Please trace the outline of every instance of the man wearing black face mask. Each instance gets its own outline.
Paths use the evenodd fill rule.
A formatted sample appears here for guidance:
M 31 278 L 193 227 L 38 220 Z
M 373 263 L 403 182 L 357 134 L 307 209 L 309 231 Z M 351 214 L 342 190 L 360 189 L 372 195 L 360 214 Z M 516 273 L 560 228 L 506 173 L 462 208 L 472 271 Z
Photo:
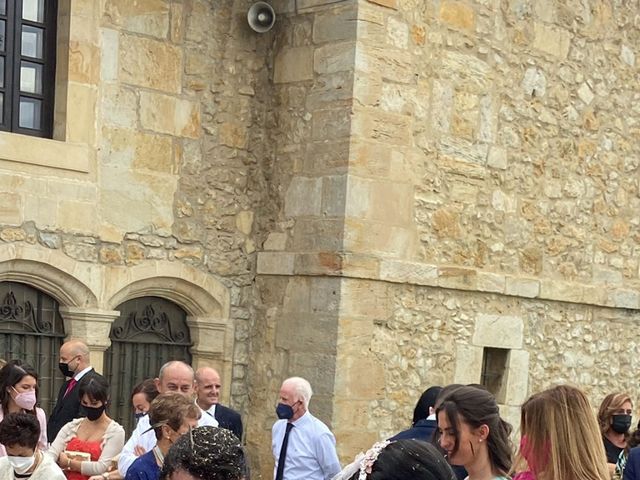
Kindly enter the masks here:
M 60 370 L 67 379 L 60 389 L 58 395 L 55 407 L 51 413 L 47 427 L 47 438 L 53 442 L 61 428 L 68 422 L 85 414 L 81 407 L 77 384 L 83 377 L 101 376 L 90 366 L 89 350 L 84 342 L 77 340 L 72 340 L 63 344 L 60 349 L 60 355 L 59 366 Z
M 279 402 L 276 408 L 276 413 L 279 419 L 272 428 L 272 450 L 276 463 L 274 469 L 274 480 L 328 480 L 340 472 L 341 468 L 336 452 L 334 436 L 326 425 L 308 412 L 308 404 L 312 394 L 311 386 L 307 380 L 299 377 L 293 377 L 284 381 L 280 389 Z

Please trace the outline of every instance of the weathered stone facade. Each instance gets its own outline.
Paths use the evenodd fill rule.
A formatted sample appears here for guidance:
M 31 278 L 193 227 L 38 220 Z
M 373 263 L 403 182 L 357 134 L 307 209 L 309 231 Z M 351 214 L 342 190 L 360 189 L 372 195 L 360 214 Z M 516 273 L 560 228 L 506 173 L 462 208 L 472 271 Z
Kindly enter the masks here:
M 99 366 L 118 303 L 147 293 L 170 298 L 189 312 L 197 364 L 210 363 L 224 370 L 224 399 L 243 412 L 255 474 L 270 478 L 270 433 L 277 390 L 283 378 L 295 374 L 310 378 L 316 392 L 311 408 L 335 431 L 343 461 L 375 440 L 405 427 L 419 393 L 430 384 L 480 382 L 485 347 L 510 351 L 499 399 L 506 417 L 517 422 L 517 407 L 529 393 L 563 380 L 582 385 L 596 404 L 610 390 L 623 389 L 638 397 L 635 330 L 640 319 L 640 207 L 640 101 L 636 57 L 640 43 L 637 5 L 606 0 L 561 3 L 550 0 L 274 0 L 278 20 L 273 31 L 258 36 L 245 23 L 249 0 L 60 0 L 56 125 L 53 141 L 0 132 L 0 279 L 28 282 L 60 300 L 69 335 L 88 336 Z

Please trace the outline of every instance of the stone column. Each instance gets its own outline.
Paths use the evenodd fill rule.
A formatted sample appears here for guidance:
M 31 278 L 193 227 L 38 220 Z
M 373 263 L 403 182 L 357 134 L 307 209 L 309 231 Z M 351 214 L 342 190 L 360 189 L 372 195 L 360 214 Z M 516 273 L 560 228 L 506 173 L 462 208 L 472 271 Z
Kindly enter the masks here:
M 120 312 L 116 311 L 93 309 L 74 307 L 61 307 L 60 312 L 64 320 L 67 334 L 66 340 L 77 339 L 84 341 L 87 345 L 90 351 L 90 358 L 91 364 L 98 373 L 104 373 L 104 354 L 106 350 L 111 344 L 109 336 L 111 326 L 114 320 L 120 316 Z
M 221 374 L 222 388 L 222 403 L 229 404 L 230 388 L 232 377 L 233 328 L 229 323 L 217 318 L 201 316 L 199 317 L 187 317 L 187 323 L 189 327 L 193 344 L 191 351 L 193 355 L 192 365 L 194 369 L 205 366 L 215 368 Z

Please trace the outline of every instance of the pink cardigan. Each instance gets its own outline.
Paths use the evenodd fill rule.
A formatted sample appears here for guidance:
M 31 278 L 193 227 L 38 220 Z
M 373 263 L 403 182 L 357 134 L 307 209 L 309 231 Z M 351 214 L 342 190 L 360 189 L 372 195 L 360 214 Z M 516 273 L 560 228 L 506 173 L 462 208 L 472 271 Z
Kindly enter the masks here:
M 45 451 L 48 449 L 47 430 L 47 424 L 45 412 L 40 408 L 36 406 L 36 415 L 39 422 L 41 431 L 40 436 L 38 443 L 38 447 L 41 451 Z M 0 444 L 0 457 L 3 457 L 7 455 L 4 445 Z M 0 409 L 0 422 L 4 417 L 4 415 L 1 406 Z

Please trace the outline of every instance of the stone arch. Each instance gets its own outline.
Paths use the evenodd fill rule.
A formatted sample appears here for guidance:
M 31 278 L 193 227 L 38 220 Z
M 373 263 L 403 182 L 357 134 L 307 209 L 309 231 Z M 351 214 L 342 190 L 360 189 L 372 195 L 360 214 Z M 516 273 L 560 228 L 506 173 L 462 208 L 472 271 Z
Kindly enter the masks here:
M 118 272 L 113 275 L 106 274 L 107 279 L 112 278 L 117 280 L 108 290 L 106 298 L 106 308 L 113 309 L 125 301 L 144 296 L 157 296 L 173 301 L 185 309 L 190 316 L 197 317 L 205 316 L 220 319 L 226 319 L 229 315 L 229 294 L 227 288 L 220 282 L 214 278 L 194 268 L 172 262 L 155 261 L 135 266 L 122 271 L 122 267 L 117 267 Z
M 88 308 L 96 308 L 98 304 L 97 296 L 88 285 L 87 278 L 83 281 L 75 268 L 77 263 L 60 252 L 53 250 L 36 248 L 16 247 L 12 245 L 0 247 L 0 281 L 14 281 L 28 284 L 41 290 L 56 299 L 62 306 Z

